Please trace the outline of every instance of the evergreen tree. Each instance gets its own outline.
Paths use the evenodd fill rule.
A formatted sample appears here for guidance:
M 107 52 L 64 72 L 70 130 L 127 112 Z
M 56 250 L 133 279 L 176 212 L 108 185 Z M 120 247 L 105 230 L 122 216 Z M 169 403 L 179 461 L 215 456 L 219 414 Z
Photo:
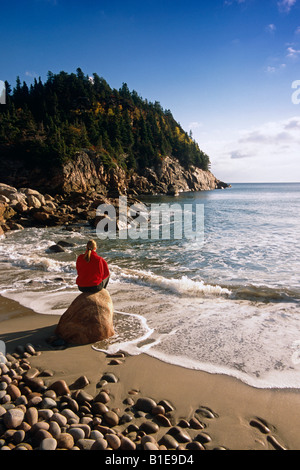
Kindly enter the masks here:
M 14 89 L 6 82 L 7 106 L 0 106 L 0 151 L 11 158 L 20 158 L 31 165 L 54 166 L 73 158 L 75 152 L 84 149 L 95 149 L 104 165 L 110 168 L 118 164 L 128 171 L 141 171 L 147 167 L 157 168 L 166 155 L 173 155 L 186 167 L 194 165 L 207 170 L 210 164 L 208 156 L 203 152 L 192 138 L 192 134 L 188 135 L 175 120 L 170 110 L 163 110 L 159 102 L 152 103 L 141 98 L 135 90 L 131 92 L 125 82 L 119 90 L 112 89 L 104 79 L 94 72 L 92 78 L 85 76 L 81 69 L 77 68 L 76 73 L 69 74 L 63 71 L 56 74 L 48 71 L 46 83 L 42 83 L 41 78 L 35 79 L 29 87 L 17 77 Z

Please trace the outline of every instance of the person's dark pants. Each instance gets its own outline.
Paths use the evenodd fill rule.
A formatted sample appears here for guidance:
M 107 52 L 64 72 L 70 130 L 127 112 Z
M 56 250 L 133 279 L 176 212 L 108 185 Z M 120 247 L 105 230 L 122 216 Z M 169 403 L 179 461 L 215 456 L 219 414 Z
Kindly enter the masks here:
M 78 286 L 78 288 L 81 292 L 85 292 L 94 293 L 101 291 L 102 289 L 107 287 L 109 280 L 110 276 L 107 277 L 107 278 L 103 280 L 100 284 L 96 286 L 86 287 L 82 287 Z

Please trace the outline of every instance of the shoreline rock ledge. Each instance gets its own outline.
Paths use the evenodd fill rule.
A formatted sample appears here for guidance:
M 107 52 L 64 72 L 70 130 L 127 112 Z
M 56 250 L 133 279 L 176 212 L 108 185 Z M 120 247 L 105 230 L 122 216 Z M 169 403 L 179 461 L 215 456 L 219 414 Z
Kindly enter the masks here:
M 113 316 L 113 303 L 109 293 L 106 289 L 102 289 L 101 291 L 93 294 L 89 293 L 82 293 L 78 295 L 60 318 L 59 322 L 55 330 L 55 334 L 69 344 L 79 345 L 88 344 L 106 339 L 114 335 Z

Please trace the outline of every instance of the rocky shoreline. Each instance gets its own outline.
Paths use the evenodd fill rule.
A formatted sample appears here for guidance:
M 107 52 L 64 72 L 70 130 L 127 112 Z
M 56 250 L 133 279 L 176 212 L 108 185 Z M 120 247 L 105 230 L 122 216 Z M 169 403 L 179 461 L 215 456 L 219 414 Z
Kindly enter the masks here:
M 22 188 L 18 189 L 0 182 L 0 235 L 11 230 L 21 230 L 27 227 L 40 227 L 59 226 L 63 225 L 71 231 L 71 224 L 88 224 L 94 227 L 99 219 L 96 215 L 96 210 L 99 205 L 104 204 L 111 204 L 118 209 L 118 198 L 107 198 L 94 191 L 90 191 L 84 194 L 74 192 L 70 194 L 52 196 L 49 194 L 43 194 L 36 190 L 28 188 Z M 127 197 L 129 205 L 140 202 L 136 197 Z
M 206 406 L 199 406 L 189 418 L 181 418 L 176 422 L 173 404 L 165 399 L 157 401 L 150 397 L 141 395 L 140 391 L 134 388 L 127 391 L 126 395 L 122 397 L 122 403 L 115 403 L 113 387 L 119 380 L 115 373 L 103 371 L 99 375 L 99 380 L 96 386 L 97 392 L 95 397 L 83 389 L 91 382 L 87 376 L 81 375 L 71 384 L 67 384 L 64 379 L 55 380 L 55 372 L 48 369 L 41 370 L 31 365 L 31 359 L 43 353 L 28 342 L 23 346 L 19 345 L 13 353 L 0 356 L 0 450 L 110 450 L 133 451 L 139 450 L 158 451 L 172 450 L 181 451 L 212 450 L 227 450 L 226 447 L 214 443 L 209 431 L 210 423 L 219 419 L 218 414 Z M 287 450 L 274 433 L 274 428 L 261 418 L 250 419 L 249 426 L 257 430 L 274 450 Z M 122 365 L 126 360 L 126 355 L 121 351 L 113 355 L 105 354 L 109 366 Z
M 160 194 L 175 196 L 184 191 L 196 191 L 222 189 L 231 186 L 219 180 L 209 171 L 204 171 L 195 167 L 184 169 L 175 158 L 165 157 L 159 169 L 145 168 L 142 175 L 134 172 L 128 175 L 121 167 L 107 169 L 100 163 L 98 157 L 82 151 L 77 153 L 73 160 L 65 164 L 60 168 L 54 168 L 51 174 L 46 175 L 40 170 L 30 171 L 14 162 L 13 168 L 10 162 L 3 162 L 2 172 L 4 176 L 0 185 L 0 235 L 9 230 L 17 230 L 25 227 L 40 226 L 68 225 L 76 223 L 89 223 L 94 227 L 96 220 L 96 208 L 101 204 L 113 204 L 117 209 L 119 196 L 123 195 L 127 197 L 129 206 L 138 202 L 141 195 L 151 195 Z

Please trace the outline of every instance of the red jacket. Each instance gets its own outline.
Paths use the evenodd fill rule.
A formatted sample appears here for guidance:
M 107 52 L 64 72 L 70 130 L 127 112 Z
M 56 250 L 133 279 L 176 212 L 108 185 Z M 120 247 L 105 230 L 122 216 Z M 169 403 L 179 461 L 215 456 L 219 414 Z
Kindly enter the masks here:
M 76 266 L 78 276 L 76 280 L 76 284 L 81 287 L 90 287 L 99 285 L 100 283 L 110 275 L 108 266 L 106 261 L 101 257 L 94 251 L 92 251 L 89 263 L 84 258 L 84 254 L 80 255 L 77 259 Z

